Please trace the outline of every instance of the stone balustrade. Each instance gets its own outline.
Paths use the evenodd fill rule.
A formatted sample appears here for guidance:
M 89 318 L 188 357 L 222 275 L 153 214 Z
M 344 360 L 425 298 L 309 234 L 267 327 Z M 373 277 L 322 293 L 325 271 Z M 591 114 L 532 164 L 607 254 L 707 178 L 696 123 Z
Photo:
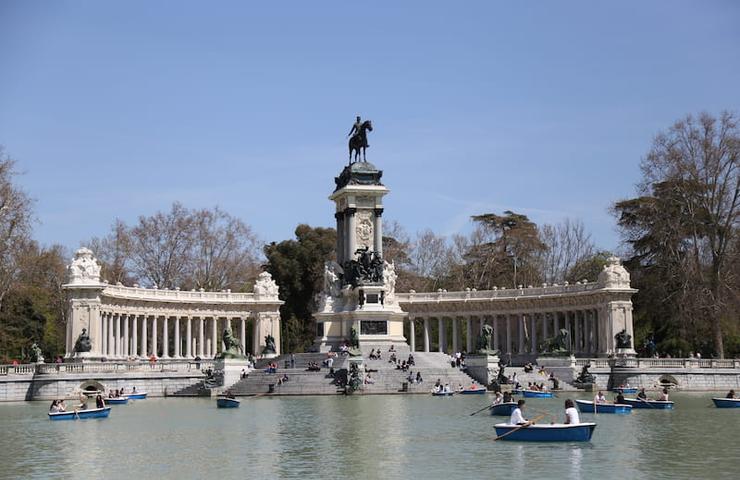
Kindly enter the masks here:
M 555 295 L 571 294 L 581 292 L 587 292 L 600 289 L 602 287 L 596 282 L 586 282 L 563 285 L 555 285 L 539 287 L 514 288 L 508 289 L 504 288 L 489 290 L 482 290 L 468 289 L 461 291 L 413 292 L 396 294 L 399 303 L 408 303 L 438 301 L 463 301 L 471 299 L 478 300 L 493 299 L 509 299 L 519 297 L 537 297 Z
M 740 359 L 707 359 L 685 358 L 674 358 L 670 359 L 664 358 L 629 358 L 625 359 L 619 359 L 619 367 L 653 369 L 680 368 L 735 369 L 740 369 Z M 610 362 L 614 360 L 603 358 L 580 358 L 576 360 L 576 366 L 581 367 L 590 363 L 592 368 L 611 368 Z
M 119 373 L 142 372 L 188 372 L 213 368 L 214 360 L 196 361 L 184 361 L 170 360 L 172 361 L 143 362 L 105 362 L 63 363 L 58 364 L 54 363 L 10 365 L 0 365 L 0 375 L 23 375 L 46 374 L 57 374 L 70 373 L 74 374 L 85 373 Z

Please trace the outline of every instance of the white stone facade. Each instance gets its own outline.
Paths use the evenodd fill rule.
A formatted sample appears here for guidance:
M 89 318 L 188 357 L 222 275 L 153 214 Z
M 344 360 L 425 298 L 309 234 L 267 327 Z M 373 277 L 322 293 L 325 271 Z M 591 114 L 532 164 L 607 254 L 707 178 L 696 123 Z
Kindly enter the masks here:
M 280 348 L 280 322 L 278 288 L 267 271 L 260 274 L 253 293 L 246 293 L 164 290 L 112 285 L 100 281 L 100 268 L 91 251 L 83 248 L 77 251 L 69 270 L 69 282 L 63 286 L 69 297 L 66 343 L 66 358 L 74 357 L 74 344 L 84 327 L 91 339 L 92 351 L 83 356 L 95 359 L 149 358 L 152 354 L 158 358 L 212 358 L 223 349 L 221 337 L 228 324 L 243 346 L 252 345 L 252 354 L 259 355 L 264 345 L 264 336 L 271 334 Z M 250 342 L 246 339 L 248 322 L 252 323 L 252 337 Z

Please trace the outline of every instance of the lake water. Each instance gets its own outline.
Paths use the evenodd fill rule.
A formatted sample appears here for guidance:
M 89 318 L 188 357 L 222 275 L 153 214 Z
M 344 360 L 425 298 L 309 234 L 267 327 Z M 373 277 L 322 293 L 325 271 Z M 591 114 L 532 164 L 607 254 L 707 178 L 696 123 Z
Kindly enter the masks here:
M 418 478 L 524 478 L 618 479 L 737 478 L 740 473 L 738 438 L 740 431 L 740 409 L 718 409 L 710 407 L 712 394 L 672 394 L 677 406 L 674 411 L 636 410 L 630 415 L 596 415 L 597 428 L 590 443 L 541 444 L 495 441 L 492 425 L 502 417 L 492 417 L 485 411 L 473 417 L 468 415 L 487 403 L 484 397 L 378 396 L 270 398 L 244 398 L 240 409 L 216 409 L 215 401 L 207 399 L 149 399 L 124 406 L 114 406 L 109 419 L 55 422 L 46 419 L 47 402 L 0 404 L 0 478 L 83 478 L 87 479 L 192 478 L 256 478 L 264 476 L 282 478 Z M 562 421 L 562 399 L 527 399 L 528 408 L 552 412 Z M 595 416 L 581 413 L 582 421 L 591 421 Z M 569 395 L 573 398 L 590 398 L 590 395 Z M 526 416 L 536 416 L 531 409 Z

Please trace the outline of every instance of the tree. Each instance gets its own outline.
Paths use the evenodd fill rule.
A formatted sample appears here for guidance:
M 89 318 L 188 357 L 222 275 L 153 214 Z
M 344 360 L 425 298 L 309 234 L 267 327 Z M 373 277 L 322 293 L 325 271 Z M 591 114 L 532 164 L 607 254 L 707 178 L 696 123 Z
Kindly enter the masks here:
M 540 230 L 540 236 L 547 249 L 541 251 L 542 274 L 546 282 L 553 283 L 564 280 L 575 266 L 589 258 L 594 254 L 595 248 L 590 235 L 586 230 L 583 221 L 566 219 L 562 222 L 554 225 L 544 224 Z M 593 280 L 594 276 L 589 278 Z
M 0 309 L 6 296 L 20 273 L 20 259 L 21 253 L 27 246 L 30 240 L 32 213 L 32 201 L 26 193 L 13 183 L 16 173 L 14 161 L 5 154 L 4 150 L 0 146 Z
M 638 186 L 639 197 L 616 203 L 614 210 L 623 235 L 633 252 L 631 267 L 655 291 L 664 307 L 675 313 L 683 327 L 695 329 L 698 319 L 707 318 L 715 354 L 724 357 L 722 320 L 727 317 L 737 323 L 737 271 L 738 221 L 740 197 L 740 176 L 737 171 L 740 155 L 740 133 L 735 115 L 725 112 L 718 119 L 704 112 L 697 117 L 688 116 L 655 137 L 651 149 L 641 163 L 642 180 Z
M 315 330 L 312 315 L 316 308 L 315 299 L 323 286 L 324 265 L 326 261 L 335 260 L 336 231 L 330 228 L 312 227 L 301 223 L 295 230 L 295 239 L 273 242 L 264 247 L 264 253 L 267 260 L 266 268 L 280 288 L 280 299 L 285 302 L 281 308 L 283 351 L 290 352 L 306 350 L 315 339 Z
M 95 237 L 89 242 L 88 247 L 95 253 L 96 257 L 101 263 L 101 277 L 115 284 L 119 283 L 126 284 L 133 284 L 135 281 L 131 273 L 131 239 L 128 227 L 123 221 L 116 219 L 111 231 L 107 236 L 100 238 Z

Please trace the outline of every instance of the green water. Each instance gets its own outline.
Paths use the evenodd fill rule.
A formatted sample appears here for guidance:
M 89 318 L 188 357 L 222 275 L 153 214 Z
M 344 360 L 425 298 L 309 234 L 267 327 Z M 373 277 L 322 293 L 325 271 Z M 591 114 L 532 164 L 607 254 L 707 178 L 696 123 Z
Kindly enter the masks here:
M 87 479 L 192 478 L 418 478 L 525 478 L 620 479 L 737 478 L 740 473 L 740 450 L 736 443 L 740 427 L 740 409 L 718 409 L 710 407 L 712 394 L 672 394 L 677 406 L 674 411 L 636 410 L 630 415 L 581 414 L 581 420 L 599 423 L 590 443 L 544 444 L 495 441 L 492 425 L 502 419 L 484 413 L 468 416 L 488 401 L 482 397 L 381 396 L 270 398 L 243 399 L 241 409 L 216 409 L 215 401 L 203 399 L 149 399 L 124 406 L 114 406 L 109 419 L 60 422 L 46 420 L 47 402 L 0 404 L 0 478 L 83 478 Z M 530 408 L 562 415 L 562 399 L 526 399 Z

